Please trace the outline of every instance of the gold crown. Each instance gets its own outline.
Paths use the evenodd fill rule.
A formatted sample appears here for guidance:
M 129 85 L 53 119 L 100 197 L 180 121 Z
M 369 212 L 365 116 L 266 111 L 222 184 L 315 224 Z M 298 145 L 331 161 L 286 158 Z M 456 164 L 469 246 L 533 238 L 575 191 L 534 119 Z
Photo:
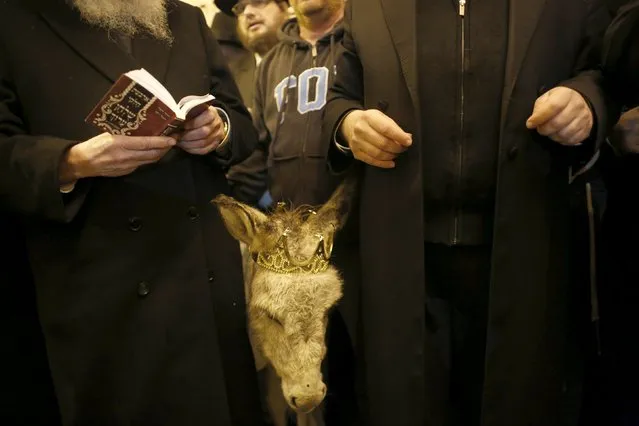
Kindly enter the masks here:
M 308 273 L 315 274 L 323 272 L 327 270 L 329 266 L 329 262 L 333 246 L 332 241 L 332 235 L 327 239 L 321 234 L 317 234 L 318 244 L 314 254 L 307 259 L 293 259 L 288 248 L 288 238 L 290 230 L 286 228 L 275 247 L 267 252 L 257 252 L 252 254 L 254 260 L 259 266 L 276 273 L 285 274 Z

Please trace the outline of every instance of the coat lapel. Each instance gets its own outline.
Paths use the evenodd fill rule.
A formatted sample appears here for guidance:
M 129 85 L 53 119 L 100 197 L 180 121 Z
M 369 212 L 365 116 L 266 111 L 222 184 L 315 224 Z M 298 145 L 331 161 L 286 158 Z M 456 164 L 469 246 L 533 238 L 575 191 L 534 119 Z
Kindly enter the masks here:
M 415 0 L 380 0 L 388 28 L 399 59 L 403 75 L 405 79 L 414 106 L 417 111 L 419 106 L 416 61 L 416 21 L 415 17 L 416 5 Z
M 51 1 L 49 5 L 44 5 L 40 10 L 40 14 L 58 36 L 98 71 L 113 82 L 123 73 L 136 67 L 135 61 L 121 50 L 114 41 L 110 39 L 105 31 L 82 22 L 78 13 L 62 1 Z M 39 4 L 48 3 L 46 1 Z
M 159 80 L 163 82 L 167 72 L 171 49 L 167 43 L 146 36 L 136 37 L 133 41 L 133 53 L 135 57 L 128 55 L 111 39 L 106 31 L 82 22 L 78 13 L 62 1 L 51 0 L 49 5 L 47 1 L 41 2 L 40 14 L 58 36 L 93 67 L 111 81 L 115 82 L 122 74 L 133 69 L 144 67 Z M 170 1 L 168 7 L 172 7 Z
M 507 59 L 502 102 L 502 124 L 506 116 L 511 95 L 522 65 L 527 53 L 529 45 L 547 0 L 510 0 L 509 11 L 509 25 Z M 416 23 L 414 16 L 416 9 L 416 0 L 380 0 L 388 27 L 395 46 L 405 80 L 415 108 L 419 107 L 416 62 Z
M 135 39 L 133 43 L 133 53 L 138 64 L 138 67 L 144 68 L 156 78 L 160 83 L 165 83 L 166 74 L 167 74 L 171 49 L 168 43 L 149 37 L 141 37 Z
M 509 5 L 509 19 L 508 42 L 507 56 L 502 103 L 501 118 L 502 128 L 505 121 L 512 93 L 515 85 L 522 65 L 524 61 L 533 35 L 537 26 L 547 0 L 510 0 Z
M 168 67 L 171 54 L 171 46 L 166 42 L 147 36 L 136 37 L 133 43 L 133 53 L 140 67 L 144 68 L 148 71 L 159 81 L 164 84 L 168 70 Z M 167 5 L 169 26 L 172 31 L 176 31 L 177 23 L 176 14 L 171 12 L 177 5 L 172 1 L 166 1 Z

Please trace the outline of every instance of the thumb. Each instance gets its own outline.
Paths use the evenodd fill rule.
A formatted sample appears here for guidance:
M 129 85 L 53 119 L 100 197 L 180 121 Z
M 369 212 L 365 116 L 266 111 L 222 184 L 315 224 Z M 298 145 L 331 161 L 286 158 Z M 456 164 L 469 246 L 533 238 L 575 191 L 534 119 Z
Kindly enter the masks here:
M 543 124 L 552 118 L 556 114 L 549 101 L 552 95 L 552 90 L 544 94 L 538 98 L 535 102 L 532 114 L 528 119 L 526 123 L 526 128 L 533 129 Z
M 535 101 L 535 106 L 531 115 L 526 122 L 526 127 L 532 129 L 540 126 L 548 121 L 558 114 L 564 107 L 565 101 L 561 91 L 557 88 L 545 93 Z

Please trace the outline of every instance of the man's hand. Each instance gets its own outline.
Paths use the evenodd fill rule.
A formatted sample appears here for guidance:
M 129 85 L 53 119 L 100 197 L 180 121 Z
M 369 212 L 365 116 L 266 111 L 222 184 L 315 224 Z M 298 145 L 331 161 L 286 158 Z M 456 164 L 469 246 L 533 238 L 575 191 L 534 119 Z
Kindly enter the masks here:
M 185 131 L 177 145 L 185 151 L 191 154 L 200 155 L 205 155 L 216 149 L 225 137 L 223 121 L 214 107 L 209 108 L 194 118 L 185 123 Z
M 593 114 L 585 99 L 575 90 L 565 87 L 556 87 L 543 95 L 536 100 L 533 112 L 526 122 L 527 128 L 537 130 L 541 135 L 546 136 L 554 141 L 564 145 L 577 145 L 589 137 L 593 126 Z
M 634 108 L 624 113 L 620 118 L 618 122 L 614 127 L 610 135 L 608 140 L 615 150 L 618 155 L 631 154 L 635 155 L 639 153 L 639 108 Z
M 175 139 L 168 137 L 133 137 L 104 133 L 72 147 L 68 150 L 60 165 L 60 183 L 70 183 L 82 178 L 98 176 L 112 177 L 123 176 L 131 173 L 140 166 L 156 162 L 165 155 L 171 147 L 175 145 Z
M 379 110 L 372 109 L 370 110 L 354 110 L 346 116 L 340 127 L 341 135 L 347 142 L 355 158 L 370 165 L 382 168 L 391 168 L 395 167 L 394 159 L 412 145 L 412 135 L 403 131 L 394 121 Z

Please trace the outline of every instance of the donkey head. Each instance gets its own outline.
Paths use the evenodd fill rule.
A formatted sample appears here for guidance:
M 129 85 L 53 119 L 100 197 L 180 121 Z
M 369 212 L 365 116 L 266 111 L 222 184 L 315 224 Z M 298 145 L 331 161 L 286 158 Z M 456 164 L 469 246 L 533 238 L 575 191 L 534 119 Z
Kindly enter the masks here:
M 281 206 L 268 216 L 227 196 L 218 196 L 215 201 L 227 228 L 233 237 L 245 244 L 254 262 L 254 272 L 249 286 L 248 315 L 253 341 L 257 348 L 272 365 L 282 380 L 282 391 L 289 405 L 298 412 L 309 413 L 321 403 L 327 391 L 321 376 L 321 364 L 326 352 L 325 339 L 328 311 L 342 297 L 342 280 L 336 269 L 329 262 L 335 233 L 344 226 L 350 207 L 355 182 L 348 180 L 335 191 L 329 201 L 317 211 L 306 208 L 291 210 Z

